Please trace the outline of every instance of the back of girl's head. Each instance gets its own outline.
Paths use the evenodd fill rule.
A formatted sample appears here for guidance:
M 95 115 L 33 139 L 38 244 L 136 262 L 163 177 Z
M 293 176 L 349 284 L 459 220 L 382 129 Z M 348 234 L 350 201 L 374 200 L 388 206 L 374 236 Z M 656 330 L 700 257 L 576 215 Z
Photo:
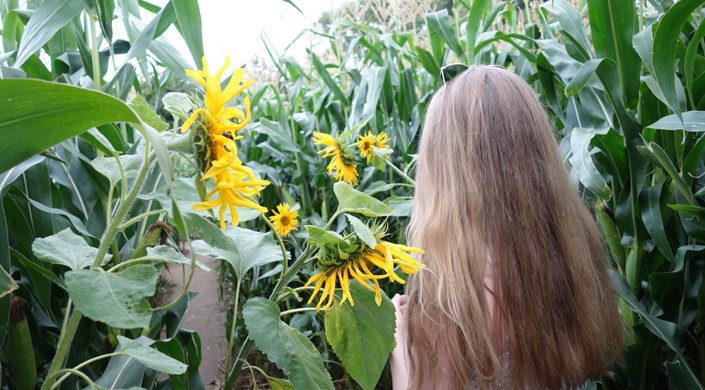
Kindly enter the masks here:
M 512 387 L 551 388 L 575 388 L 587 379 L 600 377 L 606 372 L 607 364 L 620 353 L 622 330 L 606 268 L 606 262 L 600 235 L 592 218 L 570 183 L 558 151 L 555 138 L 541 105 L 530 86 L 511 72 L 495 67 L 472 67 L 440 89 L 429 104 L 420 143 L 414 208 L 409 229 L 409 239 L 412 244 L 425 249 L 427 269 L 411 277 L 407 291 L 411 297 L 408 310 L 411 385 L 419 387 L 428 380 L 430 371 L 454 389 L 473 382 L 484 388 L 503 383 Z M 493 275 L 494 308 L 491 314 L 485 298 L 486 276 Z

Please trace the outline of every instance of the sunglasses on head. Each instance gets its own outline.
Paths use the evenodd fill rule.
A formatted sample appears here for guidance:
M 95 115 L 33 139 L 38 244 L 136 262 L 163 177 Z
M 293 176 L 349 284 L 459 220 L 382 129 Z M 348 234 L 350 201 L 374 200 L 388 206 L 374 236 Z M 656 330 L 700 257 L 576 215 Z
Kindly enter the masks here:
M 465 71 L 471 67 L 463 63 L 452 63 L 444 66 L 440 68 L 440 72 L 444 85 L 449 82 L 457 76 Z M 494 67 L 502 69 L 506 69 L 500 65 L 492 65 L 487 65 L 490 67 Z
M 444 85 L 449 82 L 454 78 L 469 68 L 469 66 L 465 64 L 461 63 L 453 63 L 442 66 L 440 69 L 440 72 Z

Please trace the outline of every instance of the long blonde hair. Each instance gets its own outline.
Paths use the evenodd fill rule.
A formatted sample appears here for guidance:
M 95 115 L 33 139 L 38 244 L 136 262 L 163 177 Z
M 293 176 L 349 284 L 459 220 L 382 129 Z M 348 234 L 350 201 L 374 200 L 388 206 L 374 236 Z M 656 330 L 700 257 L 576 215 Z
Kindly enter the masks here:
M 515 74 L 497 67 L 472 67 L 440 89 L 429 104 L 420 143 L 414 208 L 408 232 L 410 243 L 427 251 L 421 259 L 428 267 L 410 278 L 407 291 L 410 297 L 406 312 L 408 326 L 407 343 L 411 388 L 418 388 L 432 380 L 437 389 L 444 383 L 450 388 L 489 387 L 552 389 L 580 387 L 588 378 L 599 378 L 606 373 L 609 363 L 619 356 L 622 343 L 622 328 L 614 294 L 606 269 L 606 257 L 597 226 L 567 177 L 549 121 L 531 87 Z M 485 296 L 487 273 L 492 277 L 494 303 L 491 314 Z

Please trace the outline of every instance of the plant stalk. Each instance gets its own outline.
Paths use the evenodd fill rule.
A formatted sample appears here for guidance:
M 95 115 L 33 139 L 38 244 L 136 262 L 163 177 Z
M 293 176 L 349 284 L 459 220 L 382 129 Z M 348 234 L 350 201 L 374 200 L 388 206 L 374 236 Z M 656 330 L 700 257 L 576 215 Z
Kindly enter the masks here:
M 71 314 L 69 319 L 62 328 L 58 342 L 57 350 L 49 370 L 45 381 L 40 390 L 50 390 L 56 381 L 56 374 L 61 369 L 70 350 L 72 342 L 81 319 L 82 315 L 78 310 L 74 310 Z M 71 307 L 71 300 L 68 301 L 66 316 L 69 316 L 69 312 Z
M 230 366 L 231 366 L 233 350 L 235 339 L 236 326 L 237 322 L 238 311 L 240 290 L 241 283 L 241 279 L 237 277 L 237 283 L 234 301 L 233 306 L 233 313 L 230 336 L 228 343 L 228 351 L 226 357 L 226 364 L 225 366 L 227 371 L 230 371 Z

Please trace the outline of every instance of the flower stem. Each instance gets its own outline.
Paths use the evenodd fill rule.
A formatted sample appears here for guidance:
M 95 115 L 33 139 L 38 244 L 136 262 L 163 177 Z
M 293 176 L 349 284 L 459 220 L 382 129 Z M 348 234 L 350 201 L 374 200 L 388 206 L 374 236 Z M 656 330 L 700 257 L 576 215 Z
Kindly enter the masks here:
M 41 390 L 50 390 L 53 386 L 56 380 L 56 373 L 61 369 L 68 354 L 76 331 L 82 317 L 82 315 L 78 310 L 74 310 L 70 315 L 70 318 L 64 324 L 58 341 L 57 350 L 47 375 L 47 378 L 41 388 Z M 68 318 L 71 305 L 71 299 L 68 300 L 66 316 Z
M 281 237 L 279 233 L 276 230 L 271 222 L 264 214 L 260 214 L 260 218 L 268 225 L 272 233 L 276 239 L 280 247 L 283 256 L 282 263 L 282 274 L 286 274 L 288 269 L 288 265 L 287 252 Z
M 416 182 L 400 169 L 393 164 L 389 159 L 384 158 L 383 160 L 387 165 L 391 167 L 391 169 L 411 184 L 415 186 Z
M 233 307 L 233 314 L 231 328 L 230 336 L 228 342 L 228 352 L 226 356 L 226 370 L 229 371 L 231 366 L 233 350 L 235 339 L 235 335 L 238 313 L 239 297 L 241 282 L 240 278 L 237 278 L 237 283 L 236 290 Z

